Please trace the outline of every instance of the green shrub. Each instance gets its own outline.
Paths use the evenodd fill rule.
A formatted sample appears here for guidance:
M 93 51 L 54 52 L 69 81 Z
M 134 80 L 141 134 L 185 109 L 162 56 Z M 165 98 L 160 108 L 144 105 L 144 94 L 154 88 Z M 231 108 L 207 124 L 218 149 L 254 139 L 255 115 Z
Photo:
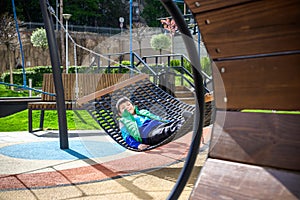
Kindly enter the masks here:
M 201 65 L 202 69 L 207 75 L 211 76 L 212 72 L 211 71 L 211 62 L 209 57 L 202 57 L 200 60 Z M 192 71 L 192 66 L 190 62 L 187 59 L 183 59 L 184 65 L 183 63 L 183 67 L 191 73 Z M 173 67 L 181 66 L 181 61 L 179 59 L 175 59 L 170 61 L 170 65 Z
M 181 61 L 178 59 L 174 59 L 170 61 L 170 66 L 180 66 L 181 65 Z
M 35 66 L 37 67 L 26 68 L 26 72 L 31 70 L 38 74 L 51 73 L 52 73 L 52 67 L 50 66 Z
M 121 62 L 121 67 L 120 64 L 118 63 L 117 63 L 113 65 L 114 67 L 109 69 L 108 67 L 105 71 L 105 73 L 128 73 L 129 71 L 129 69 L 125 67 L 122 67 L 122 66 L 126 66 L 130 67 L 131 66 L 131 62 L 127 60 L 124 60 Z M 134 65 L 136 65 L 136 62 L 134 62 Z M 118 67 L 119 65 L 120 67 L 120 68 Z M 117 67 L 119 68 L 116 68 Z
M 86 73 L 91 71 L 92 74 L 95 70 L 94 68 L 96 67 L 81 66 L 76 66 L 78 67 L 74 66 L 69 66 L 69 68 L 68 72 L 71 73 L 75 73 L 76 67 L 77 69 L 77 73 Z
M 186 71 L 189 71 L 191 74 L 192 70 L 192 66 L 190 62 L 185 59 L 183 60 L 184 62 L 184 68 L 188 70 Z
M 48 42 L 46 34 L 46 30 L 43 28 L 39 28 L 35 29 L 32 33 L 30 40 L 34 47 L 39 47 L 43 49 L 44 50 L 46 50 L 48 47 Z
M 175 67 L 180 67 L 181 65 L 181 60 L 177 59 L 174 59 L 170 61 L 170 66 Z M 188 71 L 191 73 L 191 64 L 188 60 L 184 59 L 183 60 L 183 67 Z M 178 68 L 177 71 L 179 71 Z
M 43 74 L 46 73 L 52 73 L 52 69 L 51 66 L 36 66 L 38 67 L 34 67 L 26 68 L 26 85 L 29 85 L 29 79 L 32 79 L 32 87 L 42 87 Z M 21 85 L 23 85 L 23 73 L 22 69 L 18 69 L 13 71 L 13 78 L 14 84 Z M 1 81 L 8 83 L 10 83 L 10 72 L 6 71 L 8 72 L 4 72 L 1 76 Z
M 200 61 L 202 69 L 207 75 L 211 76 L 212 74 L 211 65 L 211 61 L 209 57 L 202 57 Z

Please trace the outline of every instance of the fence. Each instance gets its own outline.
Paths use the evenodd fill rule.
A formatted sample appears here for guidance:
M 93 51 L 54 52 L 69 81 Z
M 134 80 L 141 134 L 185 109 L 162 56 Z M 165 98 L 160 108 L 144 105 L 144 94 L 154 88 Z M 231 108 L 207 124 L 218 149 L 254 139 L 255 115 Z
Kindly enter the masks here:
M 120 28 L 104 27 L 83 26 L 69 24 L 68 25 L 68 29 L 69 31 L 80 32 L 88 32 L 97 33 L 99 34 L 111 36 L 114 35 L 121 33 L 122 30 Z M 26 27 L 27 30 L 35 30 L 33 29 L 44 27 L 44 23 L 30 22 L 24 22 L 22 25 L 22 27 Z M 61 27 L 58 23 L 58 30 L 61 30 Z

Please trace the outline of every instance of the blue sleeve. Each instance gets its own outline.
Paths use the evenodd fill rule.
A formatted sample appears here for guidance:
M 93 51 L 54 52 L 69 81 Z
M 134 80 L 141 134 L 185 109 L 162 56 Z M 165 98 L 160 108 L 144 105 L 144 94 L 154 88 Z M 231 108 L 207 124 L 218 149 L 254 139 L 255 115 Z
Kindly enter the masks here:
M 138 147 L 141 143 L 137 141 L 131 136 L 130 135 L 127 131 L 128 130 L 124 127 L 121 128 L 122 136 L 124 140 L 130 147 L 138 149 Z
M 125 140 L 125 141 L 130 147 L 138 149 L 138 147 L 141 143 L 135 140 L 132 136 L 128 136 Z

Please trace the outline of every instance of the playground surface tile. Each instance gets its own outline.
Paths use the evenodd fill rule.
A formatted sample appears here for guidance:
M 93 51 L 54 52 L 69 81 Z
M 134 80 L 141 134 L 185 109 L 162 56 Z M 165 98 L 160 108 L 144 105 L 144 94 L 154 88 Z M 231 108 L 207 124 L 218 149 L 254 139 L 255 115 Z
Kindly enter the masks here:
M 125 149 L 117 144 L 108 136 L 104 132 L 98 131 L 69 131 L 69 149 L 63 150 L 59 148 L 59 136 L 57 131 L 41 131 L 34 134 L 26 132 L 4 132 L 0 133 L 0 199 L 109 199 L 166 199 L 175 184 L 184 163 L 192 137 L 192 133 L 156 149 L 146 152 L 133 152 Z M 205 127 L 203 133 L 205 140 L 205 144 L 201 144 L 199 154 L 192 175 L 181 196 L 180 199 L 188 199 L 201 168 L 206 158 L 211 129 L 210 127 Z

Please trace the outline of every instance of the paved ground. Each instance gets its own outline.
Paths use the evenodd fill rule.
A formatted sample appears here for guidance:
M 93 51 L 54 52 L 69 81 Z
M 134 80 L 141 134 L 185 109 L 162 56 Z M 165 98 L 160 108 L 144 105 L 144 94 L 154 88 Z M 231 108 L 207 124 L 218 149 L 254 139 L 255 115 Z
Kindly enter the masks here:
M 14 132 L 0 133 L 0 199 L 6 200 L 13 199 L 39 199 L 43 200 L 52 199 L 166 199 L 174 185 L 181 170 L 192 138 L 192 134 L 187 135 L 166 145 L 150 151 L 141 153 L 129 151 L 116 144 L 112 139 L 105 134 L 98 131 L 79 131 L 69 132 L 69 149 L 63 150 L 59 149 L 58 132 L 39 132 L 34 135 L 27 132 Z M 192 175 L 180 199 L 188 199 L 200 170 L 206 158 L 211 127 L 207 127 L 204 131 L 204 137 L 207 144 L 201 144 L 200 152 Z

